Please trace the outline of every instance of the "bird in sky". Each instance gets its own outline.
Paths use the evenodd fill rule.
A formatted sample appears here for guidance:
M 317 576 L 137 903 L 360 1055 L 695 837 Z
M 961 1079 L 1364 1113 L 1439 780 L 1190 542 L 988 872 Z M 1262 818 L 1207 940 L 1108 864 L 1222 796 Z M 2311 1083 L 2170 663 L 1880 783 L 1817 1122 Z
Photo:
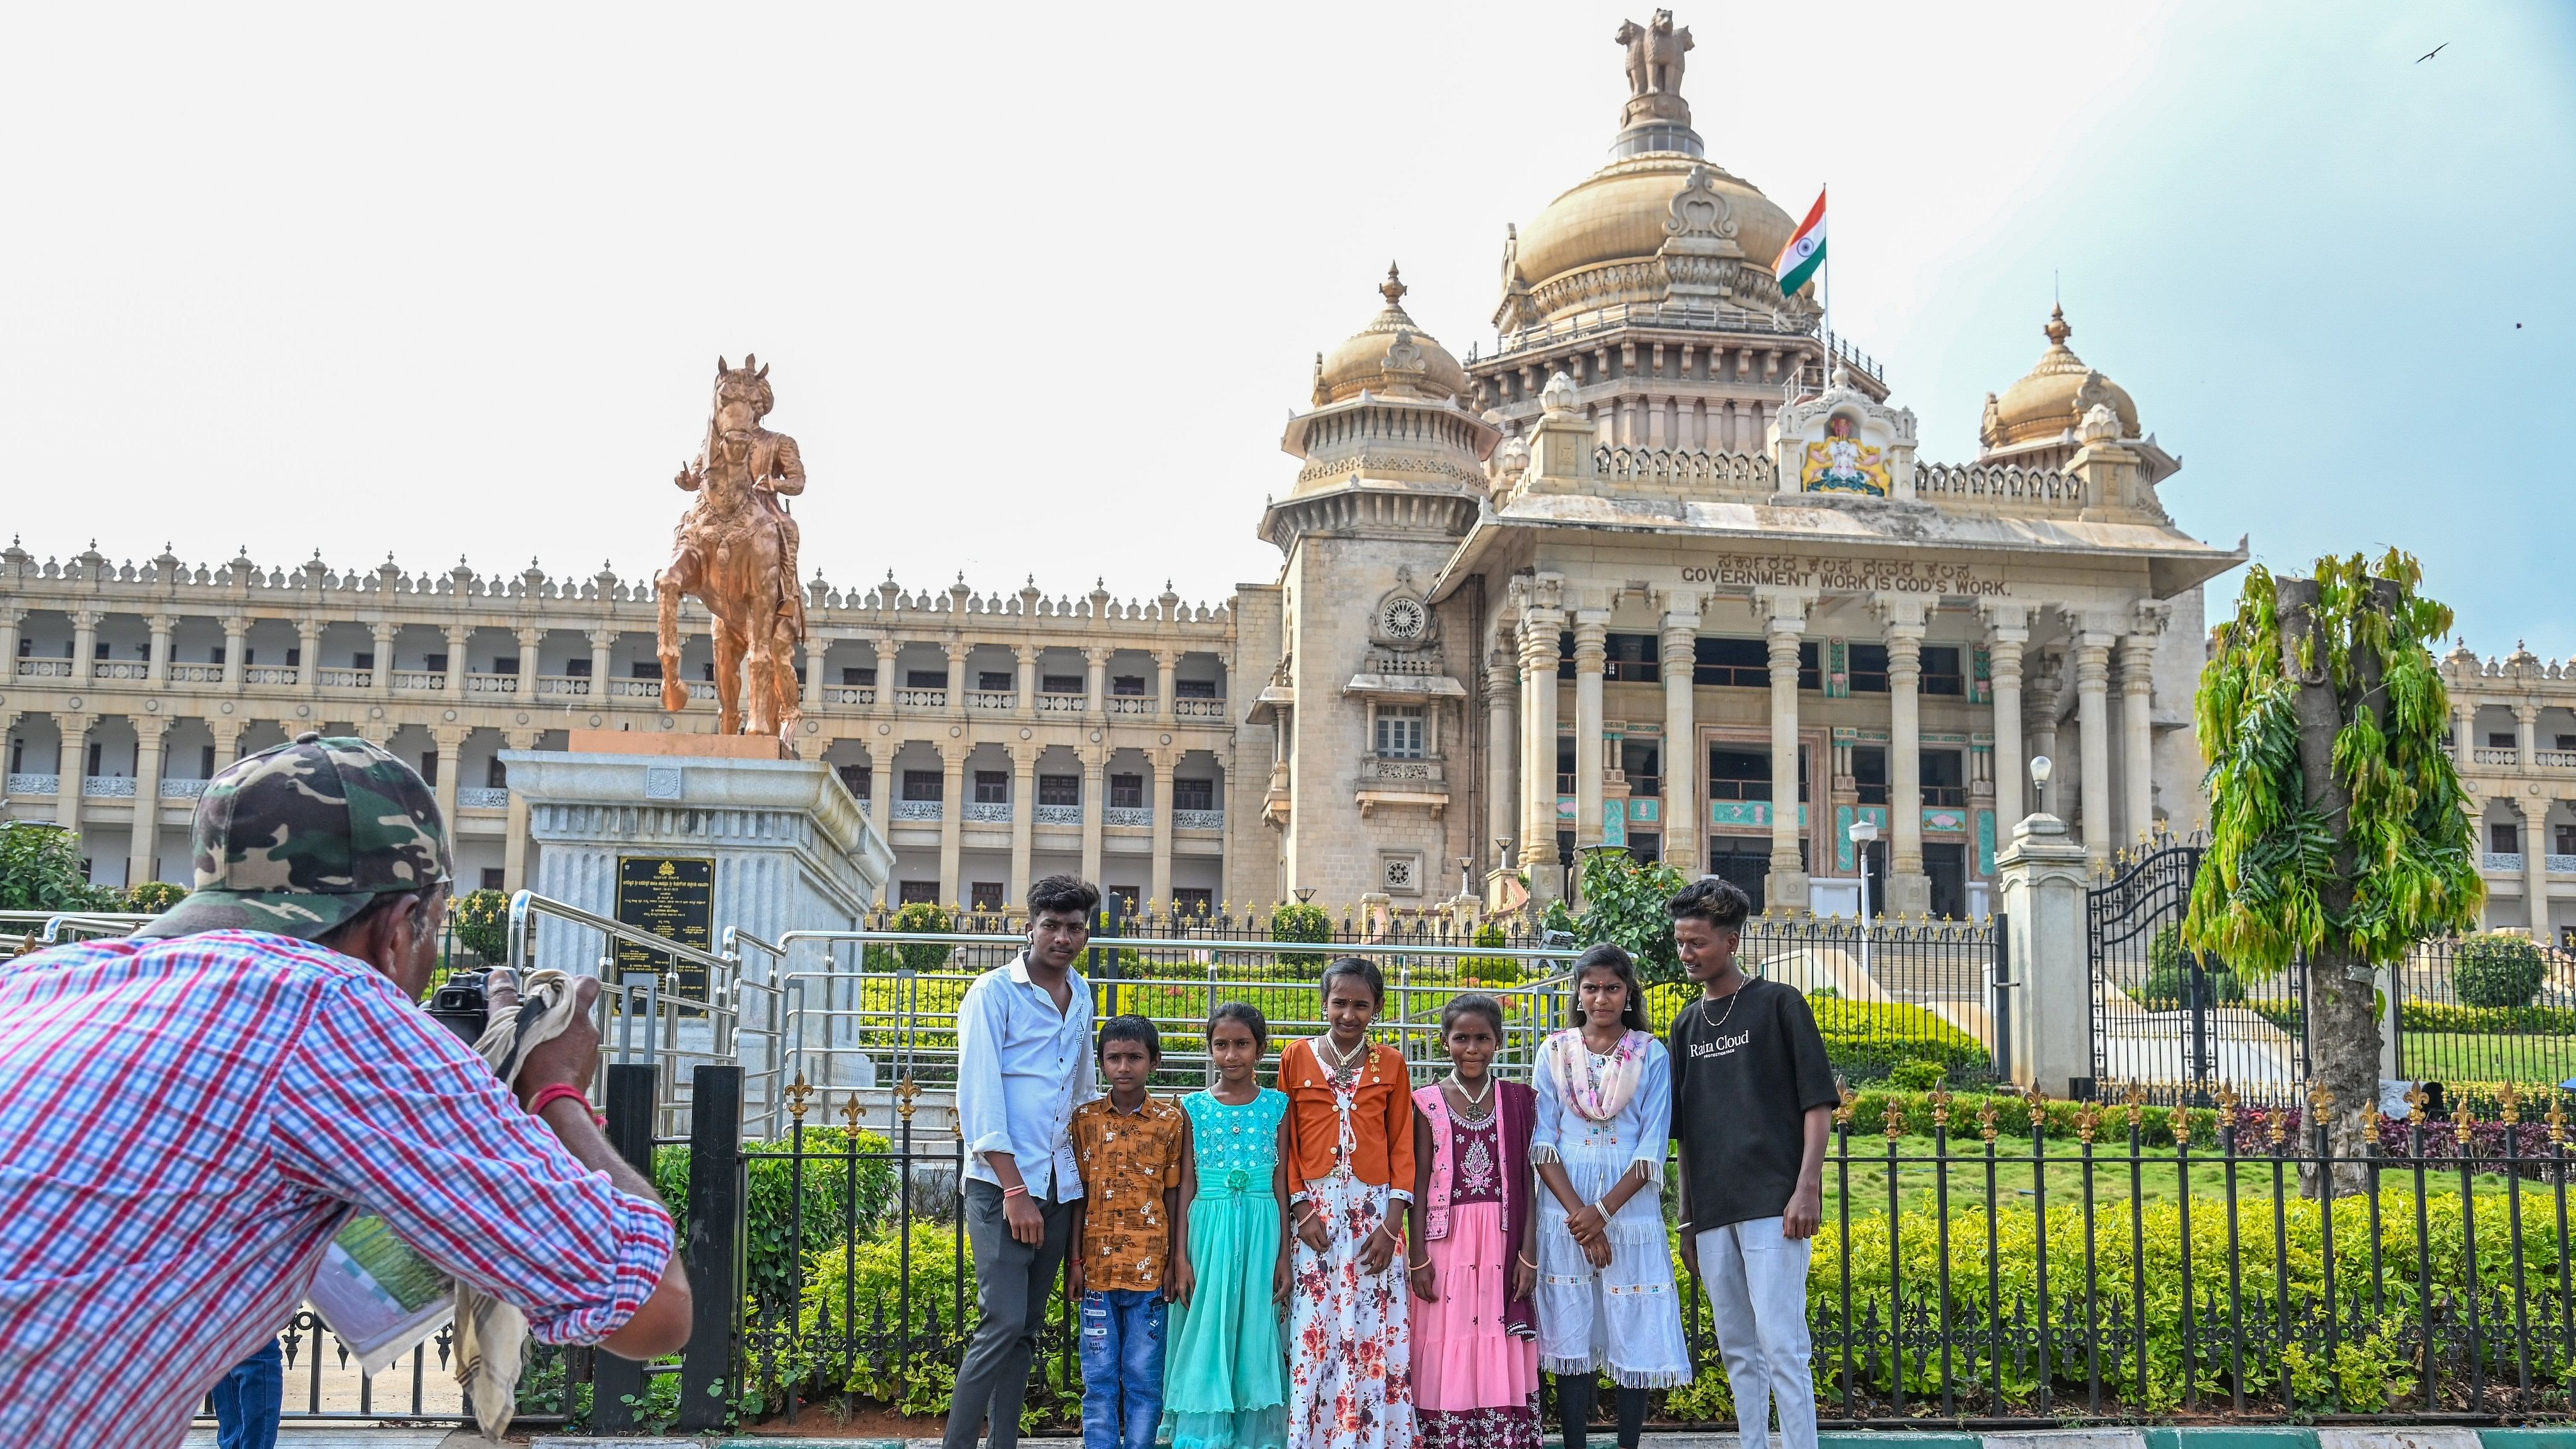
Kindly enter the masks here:
M 2418 57 L 2416 63 L 2420 64 L 2435 57 L 2443 49 L 2447 47 L 2447 42 L 2444 42 L 2422 56 Z

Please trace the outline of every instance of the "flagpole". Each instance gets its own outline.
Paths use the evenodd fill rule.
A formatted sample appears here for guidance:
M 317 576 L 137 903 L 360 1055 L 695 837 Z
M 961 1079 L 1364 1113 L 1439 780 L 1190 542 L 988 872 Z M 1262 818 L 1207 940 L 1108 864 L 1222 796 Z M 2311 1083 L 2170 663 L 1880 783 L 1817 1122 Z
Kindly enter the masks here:
M 1825 257 L 1819 269 L 1819 286 L 1823 317 L 1825 356 L 1823 360 L 1824 384 L 1829 388 L 1832 384 L 1834 358 L 1833 354 L 1830 301 L 1830 246 L 1828 238 Z M 1820 187 L 1820 201 L 1825 203 L 1829 217 L 1829 182 Z

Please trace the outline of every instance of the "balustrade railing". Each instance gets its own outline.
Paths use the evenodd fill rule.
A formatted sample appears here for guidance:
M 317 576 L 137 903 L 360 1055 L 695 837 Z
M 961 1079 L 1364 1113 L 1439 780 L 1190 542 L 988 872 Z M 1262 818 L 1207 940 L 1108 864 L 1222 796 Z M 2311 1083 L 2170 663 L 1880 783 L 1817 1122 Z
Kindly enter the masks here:
M 845 705 L 873 705 L 877 698 L 876 688 L 869 686 L 827 686 L 823 691 L 823 697 L 826 703 Z
M 1222 698 L 1194 697 L 1181 697 L 1174 700 L 1175 717 L 1221 719 L 1226 715 L 1226 701 Z
M 539 698 L 556 697 L 586 697 L 592 693 L 592 680 L 586 677 L 557 675 L 539 675 L 536 681 L 536 693 Z
M 1042 693 L 1036 696 L 1036 712 L 1041 713 L 1079 714 L 1085 711 L 1088 696 L 1078 694 L 1052 694 Z
M 509 790 L 505 787 L 461 787 L 457 791 L 457 800 L 460 808 L 506 808 L 509 803 Z
M 6 793 L 10 795 L 57 795 L 59 788 L 59 776 L 51 773 L 23 772 L 12 772 L 6 775 Z
M 72 674 L 72 661 L 67 659 L 52 659 L 22 658 L 17 661 L 15 672 L 18 677 L 29 677 L 44 678 L 48 677 L 67 678 Z
M 517 694 L 519 679 L 515 674 L 469 673 L 465 677 L 465 691 L 469 694 Z
M 1176 808 L 1174 812 L 1174 827 L 1179 830 L 1221 831 L 1224 827 L 1225 811 L 1217 809 L 1188 809 Z
M 1104 824 L 1114 826 L 1149 826 L 1153 825 L 1154 811 L 1152 807 L 1132 807 L 1112 806 L 1105 809 L 1103 817 Z
M 1127 696 L 1113 695 L 1106 698 L 1107 714 L 1126 716 L 1150 716 L 1156 712 L 1159 702 L 1150 696 Z
M 969 706 L 972 710 L 987 712 L 1010 712 L 1017 708 L 1017 694 L 1009 691 L 971 691 L 968 695 Z
M 444 691 L 446 687 L 446 676 L 443 672 L 420 670 L 407 671 L 397 670 L 390 675 L 390 682 L 393 689 L 399 692 L 419 692 Z
M 1013 805 L 1007 802 L 968 802 L 964 808 L 964 820 L 969 823 L 992 823 L 1009 824 L 1013 819 Z
M 253 667 L 245 667 L 243 673 L 244 683 L 258 685 L 293 685 L 299 682 L 299 669 L 295 667 Z
M 169 668 L 169 680 L 174 683 L 222 683 L 226 677 L 224 665 L 211 663 L 189 664 L 172 663 Z
M 943 819 L 943 802 L 935 800 L 898 800 L 891 803 L 892 819 L 899 821 L 922 822 L 937 822 Z
M 130 776 L 92 776 L 83 777 L 82 794 L 89 798 L 118 799 L 131 799 L 136 797 L 137 791 L 136 781 Z
M 949 693 L 944 689 L 908 689 L 897 691 L 896 700 L 898 706 L 909 709 L 929 709 L 946 708 Z
M 1039 825 L 1078 826 L 1084 822 L 1083 807 L 1079 805 L 1041 804 L 1035 807 L 1034 823 Z
M 374 676 L 372 670 L 322 668 L 317 671 L 317 681 L 322 687 L 343 688 L 372 688 Z

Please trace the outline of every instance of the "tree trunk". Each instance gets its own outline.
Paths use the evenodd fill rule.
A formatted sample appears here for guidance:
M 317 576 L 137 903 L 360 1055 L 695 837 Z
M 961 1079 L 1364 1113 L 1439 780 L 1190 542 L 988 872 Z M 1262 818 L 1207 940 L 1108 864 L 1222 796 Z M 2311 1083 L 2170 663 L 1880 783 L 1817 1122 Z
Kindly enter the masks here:
M 2336 1169 L 2332 1191 L 2339 1196 L 2367 1191 L 2367 1175 L 2357 1160 L 2369 1138 L 2379 1078 L 2380 1026 L 2369 965 L 2331 943 L 2310 955 L 2305 985 L 2307 1050 L 2311 1084 L 2333 1094 L 2328 1137 L 2336 1155 L 2356 1160 Z M 2321 884 L 2320 897 L 2331 938 L 2351 908 L 2357 857 L 2348 837 L 2351 797 L 2332 772 L 2334 742 L 2347 717 L 2328 662 L 2324 628 L 2316 616 L 2320 588 L 2314 579 L 2281 578 L 2277 584 L 2277 604 L 2285 673 L 2298 685 L 2294 701 L 2305 800 L 2336 840 L 2331 878 Z M 2363 645 L 2355 665 L 2355 708 L 2377 712 L 2383 704 L 2377 653 Z M 2302 1167 L 2302 1191 L 2313 1198 L 2325 1190 L 2314 1167 Z M 2384 610 L 2394 601 L 2392 588 L 2374 588 L 2370 607 Z

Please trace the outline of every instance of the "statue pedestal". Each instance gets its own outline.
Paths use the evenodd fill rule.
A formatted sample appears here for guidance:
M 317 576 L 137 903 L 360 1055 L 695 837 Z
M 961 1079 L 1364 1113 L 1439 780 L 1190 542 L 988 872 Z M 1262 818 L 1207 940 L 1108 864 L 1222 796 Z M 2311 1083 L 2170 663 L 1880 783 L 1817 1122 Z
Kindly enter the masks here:
M 729 927 L 775 942 L 791 930 L 847 930 L 881 897 L 893 865 L 892 853 L 829 765 L 774 758 L 775 741 L 761 740 L 770 758 L 702 757 L 661 753 L 503 752 L 512 791 L 524 795 L 538 856 L 531 887 L 539 895 L 717 953 Z M 609 944 L 598 931 L 559 920 L 539 921 L 535 964 L 577 975 L 598 975 Z M 679 1031 L 678 1049 L 705 1053 L 712 1045 L 704 1017 L 690 1017 Z M 778 964 L 763 952 L 747 951 L 741 966 L 748 981 L 768 981 Z M 743 1005 L 746 1027 L 767 1024 L 768 994 L 754 993 Z M 808 949 L 796 964 L 803 970 L 822 966 L 821 954 Z

